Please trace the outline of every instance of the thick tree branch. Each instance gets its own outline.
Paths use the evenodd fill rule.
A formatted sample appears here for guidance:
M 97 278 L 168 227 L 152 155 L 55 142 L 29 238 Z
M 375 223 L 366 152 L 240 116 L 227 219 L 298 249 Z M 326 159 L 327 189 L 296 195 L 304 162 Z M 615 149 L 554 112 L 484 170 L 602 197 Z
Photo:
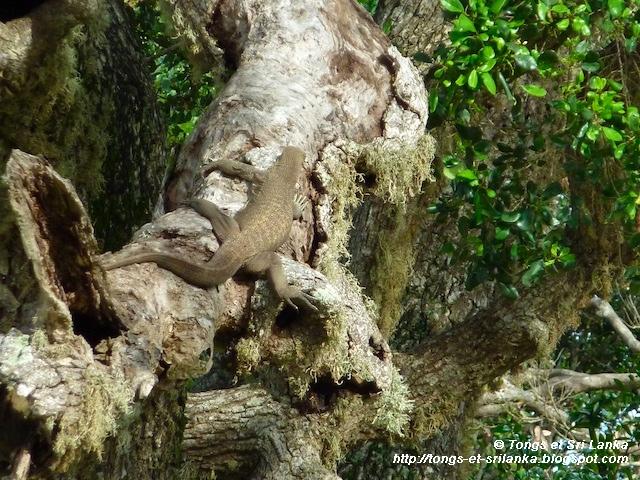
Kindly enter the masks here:
M 401 371 L 406 378 L 417 405 L 423 405 L 428 425 L 431 421 L 429 412 L 436 406 L 441 417 L 435 417 L 436 424 L 447 422 L 447 418 L 454 413 L 460 401 L 468 402 L 479 395 L 482 387 L 534 355 L 547 351 L 550 345 L 554 345 L 559 335 L 575 319 L 575 304 L 567 303 L 580 283 L 574 275 L 561 274 L 546 280 L 537 290 L 526 292 L 516 301 L 497 299 L 492 306 L 447 331 L 428 340 L 413 353 L 400 358 Z
M 484 394 L 478 401 L 479 406 L 474 414 L 478 417 L 490 417 L 510 412 L 517 411 L 524 406 L 532 410 L 542 416 L 555 425 L 561 425 L 566 428 L 570 426 L 570 421 L 569 414 L 558 406 L 558 404 L 543 396 L 537 390 L 528 390 L 517 387 L 509 381 L 505 380 L 502 387 L 497 391 Z
M 596 390 L 604 390 L 636 389 L 640 388 L 640 375 L 633 373 L 610 373 L 588 374 L 577 372 L 570 372 L 562 375 L 558 375 L 550 377 L 546 384 L 541 385 L 537 390 L 549 389 L 553 392 L 560 392 L 566 394 L 574 394 Z
M 217 473 L 227 473 L 268 480 L 291 479 L 339 479 L 336 475 L 325 467 L 321 461 L 322 443 L 317 428 L 312 420 L 300 415 L 296 410 L 274 399 L 262 388 L 249 385 L 232 389 L 212 391 L 191 395 L 187 407 L 189 417 L 184 440 L 185 453 L 204 470 L 216 469 Z
M 390 38 L 403 54 L 410 56 L 419 52 L 431 55 L 439 43 L 447 41 L 450 24 L 446 21 L 439 1 L 435 0 L 380 0 L 376 15 L 376 21 L 381 25 L 388 25 Z

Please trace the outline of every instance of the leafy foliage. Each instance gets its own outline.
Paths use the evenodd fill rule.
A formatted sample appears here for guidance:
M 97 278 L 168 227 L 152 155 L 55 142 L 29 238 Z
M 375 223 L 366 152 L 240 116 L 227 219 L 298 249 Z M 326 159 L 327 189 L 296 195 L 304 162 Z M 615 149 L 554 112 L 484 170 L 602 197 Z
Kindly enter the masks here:
M 460 240 L 445 245 L 445 253 L 469 265 L 467 288 L 495 279 L 506 296 L 517 298 L 520 289 L 533 285 L 545 272 L 574 265 L 575 257 L 567 241 L 567 232 L 579 221 L 588 221 L 589 213 L 569 191 L 567 177 L 575 175 L 597 183 L 612 207 L 610 216 L 626 224 L 628 241 L 640 243 L 635 231 L 640 175 L 640 115 L 626 83 L 622 56 L 636 53 L 640 24 L 637 2 L 626 0 L 551 0 L 529 1 L 497 0 L 441 0 L 442 8 L 452 17 L 451 44 L 437 49 L 429 75 L 430 85 L 431 127 L 446 123 L 455 127 L 455 152 L 445 157 L 441 174 L 450 181 L 450 190 L 428 211 L 457 218 Z M 504 125 L 494 129 L 478 127 L 489 108 L 504 109 L 508 118 Z M 556 167 L 547 154 L 554 148 L 563 174 L 548 175 Z M 415 59 L 431 61 L 423 53 Z M 541 115 L 528 115 L 530 111 L 545 112 Z
M 201 113 L 212 101 L 221 87 L 221 79 L 209 72 L 197 77 L 193 73 L 192 69 L 180 51 L 180 44 L 169 36 L 167 23 L 158 10 L 155 2 L 147 0 L 134 3 L 132 7 L 136 20 L 137 28 L 145 50 L 151 60 L 156 91 L 168 125 L 168 143 L 170 147 L 180 145 L 192 131 Z
M 571 267 L 576 261 L 568 240 L 579 221 L 588 225 L 594 213 L 579 192 L 569 191 L 569 179 L 592 185 L 601 196 L 597 203 L 610 207 L 604 214 L 607 220 L 623 225 L 625 239 L 632 248 L 640 245 L 639 223 L 640 127 L 637 51 L 640 23 L 637 0 L 543 0 L 526 2 L 509 0 L 441 0 L 441 5 L 453 21 L 449 45 L 438 48 L 433 59 L 419 53 L 415 60 L 429 62 L 431 126 L 445 125 L 454 131 L 454 151 L 443 159 L 441 175 L 449 185 L 437 203 L 428 208 L 431 213 L 456 218 L 460 239 L 444 245 L 444 253 L 468 265 L 467 288 L 489 281 L 496 281 L 505 295 L 513 299 L 551 270 Z M 577 395 L 564 405 L 571 416 L 571 428 L 585 428 L 592 441 L 622 439 L 638 444 L 637 413 L 640 406 L 636 393 L 624 389 Z M 621 344 L 608 327 L 585 319 L 585 327 L 563 337 L 556 366 L 587 372 L 640 372 L 640 359 Z M 553 471 L 553 478 L 584 480 L 633 477 L 632 469 L 615 464 L 559 465 L 494 464 L 485 466 L 482 478 L 544 479 Z M 476 450 L 488 454 L 506 453 L 493 451 L 492 440 L 532 440 L 521 420 L 505 415 L 476 440 Z M 630 267 L 625 274 L 632 293 L 640 293 L 640 267 Z M 489 126 L 483 120 L 487 116 L 506 119 L 501 125 Z M 601 455 L 618 455 L 624 452 L 614 449 L 596 452 Z

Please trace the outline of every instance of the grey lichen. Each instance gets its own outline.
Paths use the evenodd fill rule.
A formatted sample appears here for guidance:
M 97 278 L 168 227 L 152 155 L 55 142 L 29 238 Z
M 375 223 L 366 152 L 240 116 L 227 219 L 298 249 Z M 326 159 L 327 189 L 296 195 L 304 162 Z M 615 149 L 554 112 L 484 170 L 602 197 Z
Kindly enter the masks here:
M 101 460 L 106 439 L 117 432 L 123 419 L 132 412 L 131 403 L 133 399 L 132 390 L 123 377 L 113 373 L 109 374 L 92 365 L 84 372 L 83 393 L 80 403 L 76 408 L 64 412 L 58 423 L 59 430 L 54 445 L 54 452 L 60 457 L 58 470 L 63 471 L 75 463 L 86 454 L 94 454 Z
M 351 216 L 354 208 L 358 206 L 365 191 L 374 195 L 395 206 L 402 208 L 406 206 L 407 200 L 419 193 L 425 181 L 432 180 L 431 163 L 435 154 L 435 142 L 431 136 L 423 135 L 415 144 L 379 138 L 370 143 L 362 145 L 353 142 L 341 141 L 327 146 L 324 150 L 316 171 L 326 193 L 321 202 L 319 215 L 328 238 L 326 245 L 321 249 L 320 268 L 330 279 L 336 271 L 336 263 L 348 262 L 347 242 L 351 225 Z M 375 180 L 373 186 L 367 190 L 365 184 L 365 176 L 372 176 Z
M 380 198 L 389 205 L 389 228 L 380 230 L 375 264 L 372 268 L 372 284 L 369 291 L 376 309 L 370 309 L 372 314 L 379 314 L 379 324 L 384 334 L 390 334 L 398 319 L 401 299 L 410 274 L 414 258 L 413 240 L 419 221 L 415 207 L 410 201 L 420 192 L 424 183 L 432 180 L 431 163 L 435 154 L 435 142 L 430 135 L 423 135 L 415 144 L 404 141 L 379 138 L 368 144 L 362 145 L 351 142 L 339 142 L 326 147 L 317 168 L 317 174 L 326 192 L 321 199 L 318 209 L 321 227 L 326 233 L 327 241 L 319 250 L 318 266 L 330 279 L 335 280 L 339 277 L 351 278 L 354 288 L 359 288 L 354 278 L 345 267 L 350 258 L 347 246 L 351 227 L 351 215 L 360 202 L 365 192 Z M 365 177 L 374 179 L 370 187 L 365 187 Z
M 377 400 L 377 412 L 373 422 L 375 426 L 395 435 L 404 436 L 414 407 L 414 402 L 409 398 L 410 394 L 409 390 L 402 377 L 397 371 L 394 371 L 392 378 L 391 386 L 383 392 Z

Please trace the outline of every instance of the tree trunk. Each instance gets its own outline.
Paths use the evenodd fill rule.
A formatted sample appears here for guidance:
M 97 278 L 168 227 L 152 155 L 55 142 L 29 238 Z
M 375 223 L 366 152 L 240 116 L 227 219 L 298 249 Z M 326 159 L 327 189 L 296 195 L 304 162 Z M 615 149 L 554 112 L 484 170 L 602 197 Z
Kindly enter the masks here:
M 89 209 L 98 239 L 107 248 L 118 248 L 128 240 L 133 230 L 149 219 L 157 198 L 165 168 L 166 150 L 164 142 L 165 130 L 161 119 L 146 62 L 123 6 L 117 0 L 84 2 L 71 0 L 50 0 L 22 16 L 0 24 L 0 118 L 0 165 L 4 166 L 8 151 L 14 148 L 45 157 L 65 176 L 71 180 Z

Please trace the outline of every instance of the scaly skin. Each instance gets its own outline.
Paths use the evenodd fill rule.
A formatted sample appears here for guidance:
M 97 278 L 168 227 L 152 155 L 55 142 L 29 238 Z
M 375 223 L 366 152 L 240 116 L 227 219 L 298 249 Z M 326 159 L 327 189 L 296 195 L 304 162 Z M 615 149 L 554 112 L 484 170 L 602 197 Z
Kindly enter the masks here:
M 263 176 L 256 174 L 254 178 L 262 178 L 262 184 L 259 191 L 242 211 L 232 219 L 223 214 L 214 204 L 201 200 L 191 201 L 191 207 L 211 220 L 215 234 L 224 240 L 212 260 L 206 264 L 197 264 L 172 253 L 152 250 L 126 253 L 102 260 L 103 268 L 109 270 L 137 263 L 152 262 L 177 275 L 189 283 L 202 288 L 209 288 L 223 283 L 243 267 L 252 273 L 267 273 L 271 284 L 278 295 L 291 305 L 297 308 L 291 299 L 297 300 L 309 307 L 315 309 L 308 301 L 311 297 L 288 284 L 279 258 L 275 252 L 289 237 L 295 210 L 295 186 L 303 167 L 304 151 L 287 145 L 278 161 Z M 234 162 L 224 162 L 217 167 L 225 173 L 232 174 L 240 171 Z M 246 173 L 246 164 L 242 170 Z

